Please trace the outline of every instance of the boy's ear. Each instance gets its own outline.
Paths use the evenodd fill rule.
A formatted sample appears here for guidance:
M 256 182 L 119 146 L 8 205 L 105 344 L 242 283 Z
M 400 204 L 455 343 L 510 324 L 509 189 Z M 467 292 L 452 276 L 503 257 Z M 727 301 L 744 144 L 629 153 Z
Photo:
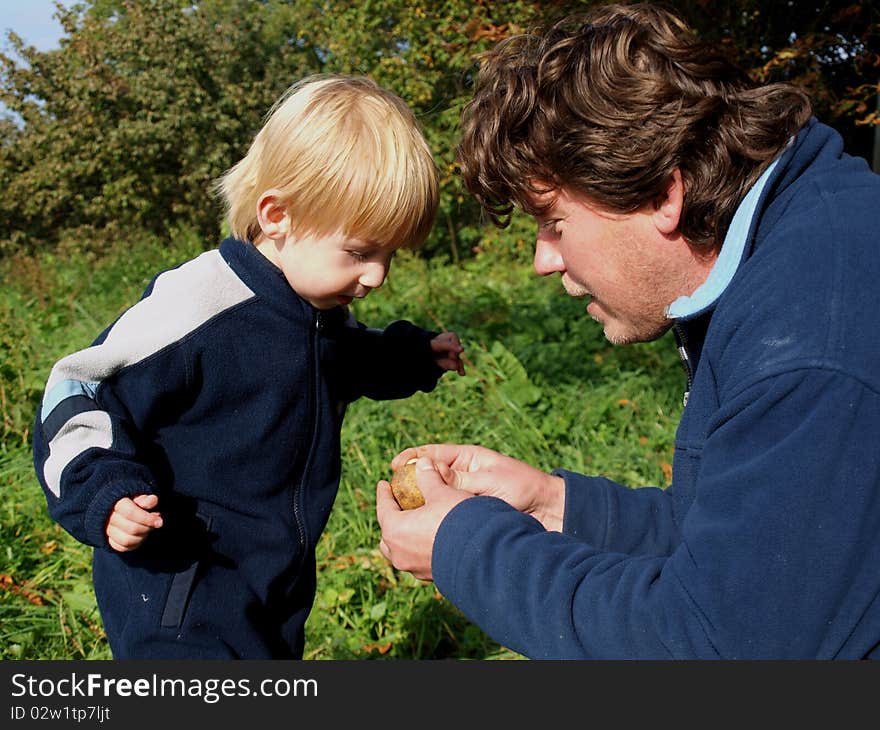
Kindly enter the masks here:
M 271 189 L 263 193 L 257 201 L 257 219 L 263 233 L 267 237 L 274 240 L 282 239 L 286 237 L 290 229 L 290 218 L 286 208 L 281 202 L 281 195 L 279 190 Z
M 667 235 L 674 233 L 678 228 L 683 207 L 684 185 L 681 174 L 680 169 L 676 167 L 669 178 L 665 192 L 654 201 L 653 219 L 658 230 Z

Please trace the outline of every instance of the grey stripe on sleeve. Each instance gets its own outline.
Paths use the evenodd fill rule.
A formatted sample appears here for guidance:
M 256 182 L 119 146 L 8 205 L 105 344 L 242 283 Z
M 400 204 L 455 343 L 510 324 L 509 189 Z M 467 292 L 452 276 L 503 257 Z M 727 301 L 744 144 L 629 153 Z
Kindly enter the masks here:
M 64 381 L 78 381 L 85 384 L 99 383 L 122 368 L 140 361 L 182 338 L 221 312 L 253 296 L 253 292 L 232 272 L 217 250 L 212 250 L 175 269 L 164 273 L 157 278 L 151 294 L 126 311 L 115 324 L 102 343 L 70 355 L 57 362 L 49 377 L 46 392 L 50 395 L 54 387 Z
M 61 473 L 66 465 L 77 456 L 92 447 L 109 448 L 112 442 L 112 427 L 109 415 L 102 411 L 87 411 L 71 418 L 59 431 L 49 445 L 49 455 L 43 467 L 43 476 L 48 487 L 55 496 L 60 498 L 60 485 Z
M 205 253 L 175 269 L 161 274 L 156 280 L 150 294 L 125 312 L 113 326 L 102 343 L 72 354 L 58 361 L 50 374 L 42 404 L 41 418 L 44 423 L 54 409 L 68 398 L 85 396 L 94 399 L 102 381 L 124 368 L 140 361 L 178 341 L 220 313 L 254 296 L 253 292 L 234 274 L 217 250 Z M 98 409 L 80 413 L 71 413 L 71 417 L 51 439 L 44 474 L 48 487 L 56 496 L 60 496 L 60 476 L 65 466 L 75 457 L 91 447 L 109 448 L 112 444 L 112 429 L 109 415 Z

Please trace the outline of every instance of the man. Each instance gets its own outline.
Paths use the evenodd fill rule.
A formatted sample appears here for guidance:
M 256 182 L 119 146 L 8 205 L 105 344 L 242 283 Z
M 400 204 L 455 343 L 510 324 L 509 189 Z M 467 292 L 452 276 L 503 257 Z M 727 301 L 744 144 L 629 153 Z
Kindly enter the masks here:
M 541 37 L 523 36 L 500 43 L 481 69 L 474 98 L 464 112 L 460 155 L 465 184 L 502 226 L 516 205 L 539 222 L 534 266 L 540 275 L 559 273 L 568 295 L 589 297 L 587 312 L 604 327 L 605 336 L 617 345 L 652 340 L 673 327 L 689 373 L 685 405 L 676 436 L 671 487 L 631 489 L 606 479 L 557 469 L 551 474 L 478 446 L 429 445 L 401 452 L 393 467 L 418 454 L 418 481 L 426 505 L 406 513 L 397 508 L 384 481 L 376 489 L 381 551 L 397 568 L 434 581 L 441 592 L 498 642 L 533 658 L 840 658 L 880 658 L 880 195 L 880 180 L 862 160 L 843 154 L 841 137 L 812 117 L 807 97 L 788 85 L 757 86 L 710 48 L 704 47 L 677 18 L 649 5 L 608 6 L 558 25 Z

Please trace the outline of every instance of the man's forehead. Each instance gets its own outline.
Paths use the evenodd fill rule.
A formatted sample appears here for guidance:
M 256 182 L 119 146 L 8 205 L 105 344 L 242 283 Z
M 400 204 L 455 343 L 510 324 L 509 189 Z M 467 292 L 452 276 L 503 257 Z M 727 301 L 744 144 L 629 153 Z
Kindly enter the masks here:
M 526 194 L 526 200 L 529 206 L 532 210 L 537 211 L 536 217 L 546 216 L 549 213 L 559 204 L 560 193 L 559 189 L 539 184 L 535 184 Z
M 528 201 L 531 205 L 534 217 L 538 219 L 565 217 L 579 211 L 585 210 L 602 215 L 614 213 L 597 203 L 586 194 L 574 189 L 564 186 L 539 191 L 530 191 Z

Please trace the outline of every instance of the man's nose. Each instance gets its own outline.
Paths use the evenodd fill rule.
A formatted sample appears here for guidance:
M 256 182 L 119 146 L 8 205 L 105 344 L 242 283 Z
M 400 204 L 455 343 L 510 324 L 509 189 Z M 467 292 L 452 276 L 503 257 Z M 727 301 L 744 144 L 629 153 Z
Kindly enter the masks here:
M 534 260 L 534 266 L 535 270 L 539 275 L 544 276 L 563 271 L 564 269 L 562 259 L 557 246 L 553 243 L 547 240 L 539 233 L 536 240 L 536 244 Z

